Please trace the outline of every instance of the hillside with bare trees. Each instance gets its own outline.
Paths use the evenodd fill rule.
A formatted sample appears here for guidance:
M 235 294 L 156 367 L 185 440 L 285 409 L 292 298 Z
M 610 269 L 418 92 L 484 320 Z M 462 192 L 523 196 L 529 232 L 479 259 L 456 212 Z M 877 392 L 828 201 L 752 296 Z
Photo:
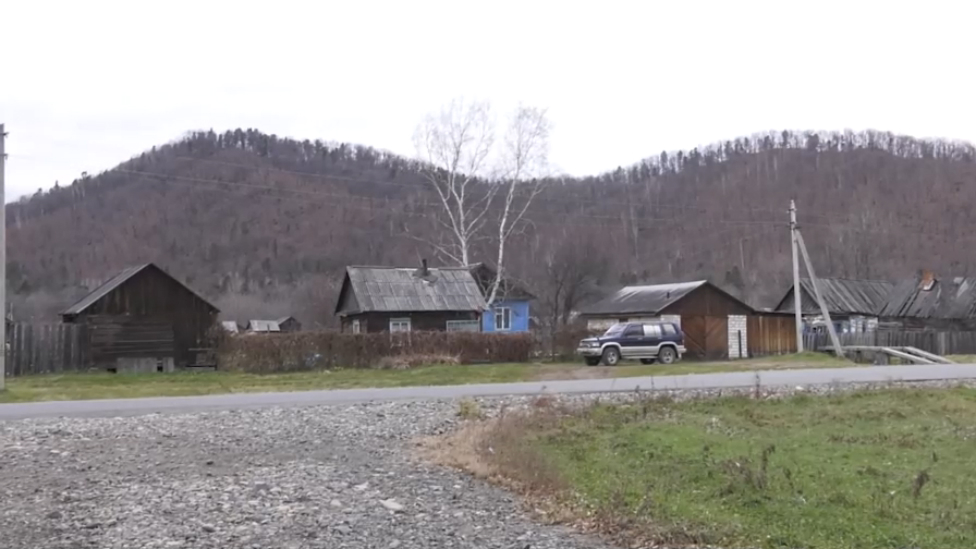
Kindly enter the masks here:
M 777 132 L 736 139 L 689 151 L 661 153 L 628 167 L 592 177 L 554 179 L 530 186 L 538 195 L 513 229 L 507 247 L 507 271 L 535 290 L 543 313 L 561 320 L 568 309 L 614 285 L 644 281 L 708 278 L 762 306 L 786 290 L 791 276 L 786 210 L 791 197 L 797 201 L 801 226 L 821 276 L 888 278 L 910 275 L 923 266 L 944 274 L 971 275 L 976 265 L 970 230 L 976 222 L 976 150 L 968 144 L 921 140 L 878 132 L 852 133 Z M 342 268 L 349 264 L 412 265 L 427 257 L 434 263 L 450 261 L 435 248 L 448 221 L 431 181 L 429 166 L 364 146 L 287 139 L 250 129 L 223 132 L 195 132 L 176 142 L 156 147 L 110 170 L 8 205 L 8 288 L 18 316 L 48 317 L 89 286 L 130 264 L 153 261 L 213 298 L 231 319 L 296 314 L 309 326 L 329 323 Z M 471 241 L 470 259 L 492 262 L 497 247 L 489 231 Z M 484 218 L 487 225 L 499 223 L 499 210 L 493 206 Z

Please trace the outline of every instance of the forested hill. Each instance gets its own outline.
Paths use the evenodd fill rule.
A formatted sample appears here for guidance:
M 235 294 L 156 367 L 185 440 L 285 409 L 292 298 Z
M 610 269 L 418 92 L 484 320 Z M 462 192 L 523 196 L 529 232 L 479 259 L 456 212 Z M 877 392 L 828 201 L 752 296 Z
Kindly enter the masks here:
M 440 204 L 411 161 L 364 146 L 293 140 L 241 129 L 223 133 L 201 132 L 149 151 L 114 168 L 7 206 L 10 292 L 25 314 L 52 313 L 84 288 L 128 265 L 153 261 L 215 299 L 228 316 L 240 318 L 298 314 L 309 324 L 328 321 L 343 267 L 349 264 L 414 265 L 423 257 L 437 258 L 429 243 L 439 239 Z M 976 220 L 976 151 L 968 144 L 927 141 L 881 133 L 815 133 L 779 132 L 737 139 L 694 150 L 653 156 L 635 165 L 597 176 L 552 182 L 537 199 L 510 250 L 509 269 L 535 289 L 547 284 L 541 265 L 562 250 L 586 248 L 603 264 L 603 285 L 709 277 L 759 304 L 767 304 L 788 287 L 791 274 L 786 207 L 795 197 L 802 229 L 821 276 L 886 278 L 910 275 L 922 266 L 953 275 L 971 274 L 976 266 L 972 235 Z M 484 248 L 478 259 L 493 260 Z

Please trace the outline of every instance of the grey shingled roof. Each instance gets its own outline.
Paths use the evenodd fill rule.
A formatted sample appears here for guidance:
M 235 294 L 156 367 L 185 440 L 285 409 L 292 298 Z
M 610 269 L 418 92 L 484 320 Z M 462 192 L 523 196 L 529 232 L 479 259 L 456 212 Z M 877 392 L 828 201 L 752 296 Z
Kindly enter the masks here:
M 61 315 L 75 315 L 83 313 L 86 309 L 101 299 L 133 277 L 148 268 L 153 268 L 158 270 L 165 275 L 171 278 L 190 292 L 219 312 L 219 310 L 211 304 L 204 298 L 170 275 L 152 263 L 126 268 L 77 302 L 62 312 Z
M 432 311 L 483 311 L 487 306 L 477 282 L 468 268 L 429 268 L 430 276 L 424 279 L 417 276 L 417 268 L 370 267 L 350 266 L 345 273 L 349 283 L 358 303 L 358 312 L 409 312 Z
M 848 315 L 852 314 L 877 315 L 886 302 L 894 286 L 891 282 L 875 280 L 866 280 L 835 278 L 817 278 L 820 291 L 829 312 L 835 314 Z M 816 301 L 814 288 L 809 278 L 802 278 L 800 282 L 801 290 L 801 314 L 820 314 L 820 308 Z M 794 312 L 794 303 L 791 289 L 776 308 L 776 312 Z
M 625 286 L 613 294 L 590 306 L 582 308 L 579 314 L 592 316 L 607 315 L 618 315 L 641 314 L 655 315 L 668 306 L 679 300 L 691 292 L 707 283 L 704 279 L 699 281 L 652 285 L 634 286 Z
M 882 308 L 879 317 L 897 317 L 947 319 L 976 319 L 976 278 L 956 277 L 955 278 L 939 279 L 931 290 L 923 290 L 921 281 L 917 279 L 904 281 L 896 285 L 892 291 L 886 305 Z

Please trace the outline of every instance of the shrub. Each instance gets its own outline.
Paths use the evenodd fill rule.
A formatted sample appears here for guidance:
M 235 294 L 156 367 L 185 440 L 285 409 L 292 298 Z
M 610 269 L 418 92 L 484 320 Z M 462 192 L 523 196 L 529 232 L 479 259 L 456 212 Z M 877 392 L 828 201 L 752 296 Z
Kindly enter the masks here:
M 220 349 L 219 362 L 221 369 L 259 373 L 350 368 L 391 367 L 400 364 L 417 365 L 420 357 L 436 358 L 440 364 L 449 359 L 449 363 L 498 362 L 527 362 L 533 350 L 534 340 L 530 334 L 505 334 L 458 332 L 429 332 L 350 334 L 323 331 L 280 334 L 251 334 L 227 338 Z

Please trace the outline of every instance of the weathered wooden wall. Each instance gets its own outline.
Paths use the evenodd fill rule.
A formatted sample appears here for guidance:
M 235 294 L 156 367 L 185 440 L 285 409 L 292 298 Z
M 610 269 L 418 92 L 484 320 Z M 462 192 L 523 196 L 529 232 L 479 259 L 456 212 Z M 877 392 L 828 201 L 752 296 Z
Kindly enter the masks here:
M 940 355 L 976 355 L 976 331 L 921 331 L 908 330 L 904 331 L 885 331 L 858 333 L 838 334 L 842 346 L 856 345 L 863 346 L 885 346 L 890 347 L 909 346 Z M 804 336 L 805 349 L 813 351 L 820 351 L 828 349 L 832 345 L 828 334 L 808 334 Z
M 760 314 L 747 317 L 747 339 L 749 356 L 763 356 L 795 353 L 797 349 L 795 323 L 793 316 L 781 315 L 765 315 Z
M 157 268 L 151 267 L 138 273 L 88 307 L 83 313 L 65 319 L 68 323 L 89 324 L 97 336 L 93 343 L 98 352 L 92 357 L 101 365 L 107 364 L 108 354 L 126 357 L 173 357 L 178 368 L 185 366 L 194 360 L 193 348 L 200 347 L 216 320 L 216 309 L 170 276 Z M 160 355 L 153 354 L 158 348 L 166 351 Z M 139 354 L 146 348 L 153 352 Z
M 6 354 L 6 375 L 11 376 L 79 371 L 87 370 L 89 362 L 88 327 L 83 325 L 57 324 L 30 324 L 16 323 L 8 327 L 8 346 Z
M 98 315 L 87 317 L 91 362 L 95 367 L 108 368 L 116 367 L 119 358 L 176 358 L 174 327 L 169 321 L 152 318 L 132 317 L 125 315 Z
M 388 332 L 391 319 L 411 318 L 411 331 L 447 331 L 447 321 L 460 320 L 480 320 L 480 314 L 476 312 L 432 311 L 426 312 L 395 313 L 381 312 L 373 312 L 343 317 L 341 321 L 342 332 L 352 332 L 351 324 L 354 319 L 359 319 L 361 323 L 361 330 L 365 333 Z

